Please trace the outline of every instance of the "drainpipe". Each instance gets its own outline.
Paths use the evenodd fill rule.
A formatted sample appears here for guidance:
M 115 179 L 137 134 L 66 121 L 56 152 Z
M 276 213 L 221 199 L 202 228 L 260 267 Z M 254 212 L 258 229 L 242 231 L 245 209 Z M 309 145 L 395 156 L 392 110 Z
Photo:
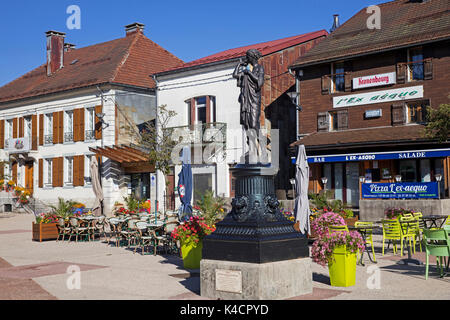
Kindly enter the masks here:
M 158 128 L 158 85 L 159 87 L 156 75 L 152 74 L 151 76 L 155 83 L 155 104 L 156 108 L 155 119 L 155 126 L 157 130 Z M 156 184 L 156 200 L 158 204 L 159 200 L 158 202 L 159 197 L 159 182 L 158 178 L 159 176 L 155 168 Z M 155 203 L 155 213 L 157 209 L 157 207 Z M 164 212 L 165 210 L 167 208 L 164 208 Z M 165 204 L 165 201 L 162 202 Z
M 295 79 L 296 92 L 300 92 L 300 82 L 296 75 L 291 71 L 293 70 L 289 68 L 288 71 L 291 76 Z M 298 140 L 299 136 L 299 111 L 296 107 L 296 140 Z M 296 98 L 296 104 L 299 105 L 300 105 L 300 96 L 299 94 Z

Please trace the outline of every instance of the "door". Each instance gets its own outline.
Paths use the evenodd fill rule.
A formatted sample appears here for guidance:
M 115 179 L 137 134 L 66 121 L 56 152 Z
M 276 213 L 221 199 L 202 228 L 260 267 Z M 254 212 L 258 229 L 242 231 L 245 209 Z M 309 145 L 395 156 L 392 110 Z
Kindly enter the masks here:
M 33 176 L 34 170 L 34 163 L 32 162 L 28 162 L 26 163 L 25 164 L 25 189 L 30 192 L 31 195 L 33 195 L 34 185 L 33 186 L 34 174 Z
M 359 206 L 359 162 L 346 162 L 346 189 L 347 187 L 346 196 L 346 203 L 355 207 Z

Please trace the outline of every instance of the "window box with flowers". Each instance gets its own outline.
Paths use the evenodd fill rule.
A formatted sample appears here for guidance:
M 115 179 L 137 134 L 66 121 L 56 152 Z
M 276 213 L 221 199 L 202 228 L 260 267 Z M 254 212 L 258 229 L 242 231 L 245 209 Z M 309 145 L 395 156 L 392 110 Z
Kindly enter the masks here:
M 56 214 L 46 213 L 41 213 L 35 217 L 36 221 L 32 224 L 32 240 L 41 242 L 44 240 L 56 240 L 58 236 L 57 222 L 58 220 Z
M 339 214 L 332 212 L 325 212 L 313 220 L 311 227 L 317 235 L 317 238 L 312 245 L 311 254 L 313 261 L 323 266 L 328 266 L 330 277 L 330 282 L 332 286 L 346 287 L 355 285 L 356 275 L 356 255 L 358 251 L 362 253 L 364 249 L 364 242 L 360 234 L 356 231 L 336 231 L 330 232 L 329 227 L 333 225 L 345 225 L 344 218 Z
M 214 225 L 210 226 L 205 222 L 206 220 L 202 217 L 194 216 L 179 226 L 172 232 L 173 240 L 180 241 L 181 247 L 181 252 L 183 260 L 183 264 L 186 269 L 200 269 L 200 261 L 202 257 L 202 239 L 216 230 Z

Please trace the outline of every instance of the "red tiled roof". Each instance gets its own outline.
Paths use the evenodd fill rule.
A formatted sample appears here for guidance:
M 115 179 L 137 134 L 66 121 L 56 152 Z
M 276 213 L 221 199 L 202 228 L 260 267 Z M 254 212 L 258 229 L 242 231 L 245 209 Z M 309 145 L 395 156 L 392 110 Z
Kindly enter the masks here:
M 138 32 L 133 35 L 103 43 L 69 51 L 64 53 L 64 68 L 47 77 L 46 63 L 17 79 L 0 88 L 0 103 L 52 93 L 98 84 L 107 83 L 123 84 L 147 88 L 154 88 L 155 84 L 149 75 L 161 70 L 180 65 L 184 62 L 149 39 L 142 32 Z
M 431 0 L 423 2 L 406 0 L 398 0 L 377 5 L 380 9 L 381 23 L 381 29 L 369 29 L 366 22 L 373 13 L 367 13 L 365 8 L 357 13 L 322 41 L 295 62 L 291 67 L 299 67 L 322 62 L 336 60 L 351 56 L 388 50 L 400 47 L 418 44 L 439 39 L 450 39 L 450 0 Z
M 384 144 L 392 142 L 399 142 L 403 141 L 408 142 L 413 142 L 429 140 L 422 135 L 424 127 L 423 125 L 403 125 L 405 126 L 382 127 L 358 129 L 341 131 L 325 132 L 317 132 L 310 134 L 291 144 L 291 146 L 294 146 L 302 144 L 306 147 L 330 147 L 334 148 L 342 146 L 372 143 L 377 143 Z
M 187 68 L 228 60 L 245 56 L 246 52 L 250 49 L 256 49 L 260 51 L 263 56 L 276 52 L 295 45 L 328 35 L 327 30 L 322 30 L 276 40 L 241 47 L 227 50 L 180 65 L 180 66 L 169 68 L 156 74 L 162 74 Z

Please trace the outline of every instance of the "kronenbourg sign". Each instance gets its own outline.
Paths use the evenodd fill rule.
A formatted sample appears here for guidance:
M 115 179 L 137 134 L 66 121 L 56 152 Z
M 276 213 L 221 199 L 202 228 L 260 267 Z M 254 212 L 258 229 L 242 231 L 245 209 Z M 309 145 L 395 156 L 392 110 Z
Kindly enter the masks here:
M 358 89 L 371 87 L 387 85 L 396 83 L 396 75 L 395 71 L 390 73 L 386 73 L 367 76 L 358 77 L 352 79 L 353 83 L 353 89 Z
M 387 102 L 399 101 L 403 100 L 412 99 L 423 98 L 423 86 L 412 86 L 414 87 L 409 87 L 387 90 L 348 95 L 342 96 L 333 97 L 333 106 L 334 108 L 373 104 Z
M 438 182 L 406 182 L 402 183 L 362 183 L 362 199 L 378 199 L 382 198 L 401 199 L 415 199 L 438 198 Z

